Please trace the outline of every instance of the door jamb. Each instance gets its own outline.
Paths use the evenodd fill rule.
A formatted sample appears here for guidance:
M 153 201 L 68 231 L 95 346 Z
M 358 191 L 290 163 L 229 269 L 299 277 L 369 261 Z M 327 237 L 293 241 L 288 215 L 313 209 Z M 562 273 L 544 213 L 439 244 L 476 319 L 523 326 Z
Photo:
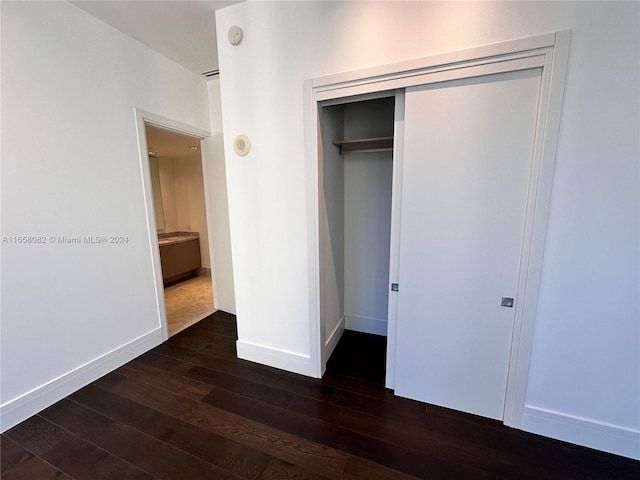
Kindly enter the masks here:
M 325 367 L 320 288 L 319 191 L 321 187 L 318 183 L 320 119 L 319 102 L 434 82 L 460 77 L 460 70 L 468 70 L 467 77 L 496 73 L 509 64 L 512 71 L 529 68 L 536 63 L 543 68 L 533 161 L 536 167 L 532 170 L 527 215 L 528 230 L 525 234 L 518 289 L 518 300 L 514 321 L 503 422 L 507 425 L 521 429 L 524 411 L 544 247 L 559 133 L 569 50 L 570 29 L 536 36 L 360 70 L 310 79 L 304 82 L 305 147 L 307 154 L 308 213 L 310 220 L 308 228 L 309 262 L 310 370 L 315 372 L 318 378 L 322 376 Z M 395 345 L 396 319 L 395 302 L 390 302 L 388 333 L 388 345 Z M 394 373 L 387 371 L 387 388 L 394 388 Z M 390 276 L 398 269 L 391 265 Z M 387 353 L 396 355 L 393 347 Z
M 139 153 L 140 166 L 142 175 L 145 206 L 147 220 L 148 242 L 154 276 L 154 283 L 156 294 L 156 302 L 158 318 L 161 328 L 163 342 L 169 338 L 166 308 L 164 297 L 164 288 L 158 243 L 157 226 L 155 215 L 147 141 L 146 137 L 145 124 L 151 124 L 166 129 L 196 137 L 202 140 L 210 136 L 210 132 L 189 125 L 136 108 L 134 109 Z M 206 205 L 207 219 L 207 228 L 211 240 L 211 226 L 208 205 Z M 203 165 L 203 173 L 205 168 L 205 152 L 201 147 L 201 161 Z M 210 260 L 213 266 L 213 252 L 210 247 Z M 215 289 L 215 281 L 212 268 L 212 281 Z M 205 187 L 205 199 L 207 199 Z

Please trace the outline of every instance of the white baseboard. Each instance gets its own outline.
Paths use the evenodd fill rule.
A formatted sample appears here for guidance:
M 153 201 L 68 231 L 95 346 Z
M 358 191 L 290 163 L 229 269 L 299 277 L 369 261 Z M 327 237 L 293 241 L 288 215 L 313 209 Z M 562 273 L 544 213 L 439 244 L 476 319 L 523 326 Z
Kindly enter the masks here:
M 0 433 L 5 431 L 55 403 L 70 394 L 146 352 L 152 348 L 162 343 L 162 328 L 158 328 L 87 363 L 15 399 L 11 400 L 0 406 Z
M 325 354 L 323 358 L 328 359 L 333 352 L 344 332 L 345 328 L 345 317 L 343 316 L 325 342 Z
M 387 320 L 346 314 L 345 317 L 345 329 L 366 333 L 385 336 L 387 335 L 387 327 L 388 323 Z
M 577 417 L 532 406 L 525 406 L 522 424 L 522 429 L 526 431 L 584 446 L 634 459 L 640 460 L 640 431 L 583 418 Z
M 309 355 L 305 355 L 243 341 L 237 340 L 236 345 L 238 358 L 284 370 L 312 377 L 317 377 L 315 366 L 311 365 L 311 360 Z

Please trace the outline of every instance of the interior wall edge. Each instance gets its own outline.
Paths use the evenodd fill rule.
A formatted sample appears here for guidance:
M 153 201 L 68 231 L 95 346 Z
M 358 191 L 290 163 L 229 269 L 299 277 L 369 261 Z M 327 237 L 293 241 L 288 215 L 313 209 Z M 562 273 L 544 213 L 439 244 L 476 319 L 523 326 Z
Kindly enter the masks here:
M 345 328 L 345 316 L 343 315 L 341 319 L 340 319 L 332 333 L 329 336 L 325 342 L 325 354 L 324 358 L 327 359 L 331 356 L 344 332 Z

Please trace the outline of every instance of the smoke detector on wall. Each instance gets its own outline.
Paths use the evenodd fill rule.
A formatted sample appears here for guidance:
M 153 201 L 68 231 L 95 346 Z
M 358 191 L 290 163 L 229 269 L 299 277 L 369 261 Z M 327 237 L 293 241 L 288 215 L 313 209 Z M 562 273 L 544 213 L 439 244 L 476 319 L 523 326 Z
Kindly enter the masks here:
M 235 25 L 231 27 L 230 28 L 228 32 L 228 39 L 232 46 L 233 45 L 238 45 L 242 40 L 243 36 L 243 32 L 241 28 Z

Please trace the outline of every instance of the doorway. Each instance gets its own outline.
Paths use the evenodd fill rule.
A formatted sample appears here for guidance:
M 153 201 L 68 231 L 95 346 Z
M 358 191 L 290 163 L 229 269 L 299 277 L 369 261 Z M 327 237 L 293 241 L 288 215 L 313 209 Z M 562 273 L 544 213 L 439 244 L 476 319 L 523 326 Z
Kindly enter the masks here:
M 163 281 L 168 334 L 172 336 L 214 312 L 214 308 L 207 222 L 200 138 L 147 123 L 145 124 L 154 206 Z
M 151 254 L 158 318 L 163 340 L 210 315 L 217 309 L 214 294 L 216 290 L 212 234 L 211 202 L 210 193 L 205 186 L 207 179 L 205 141 L 211 134 L 207 131 L 135 108 L 137 133 L 146 208 L 149 248 Z

